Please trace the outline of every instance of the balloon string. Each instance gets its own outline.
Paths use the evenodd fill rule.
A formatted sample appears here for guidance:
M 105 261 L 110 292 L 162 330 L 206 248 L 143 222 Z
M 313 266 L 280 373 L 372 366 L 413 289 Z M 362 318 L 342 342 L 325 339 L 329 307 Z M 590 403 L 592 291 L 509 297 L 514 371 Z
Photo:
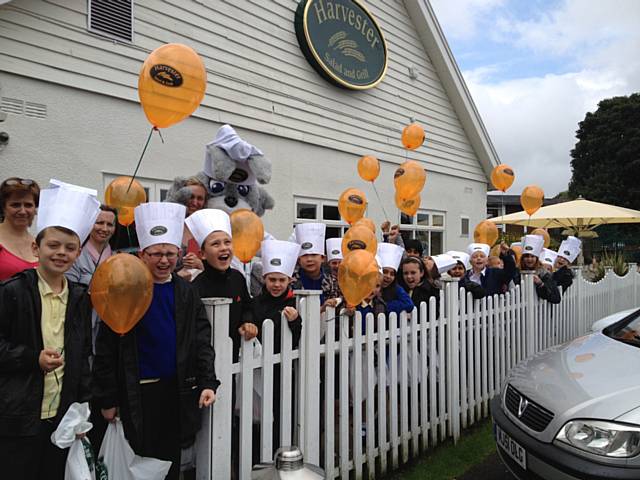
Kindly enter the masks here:
M 504 198 L 505 192 L 503 189 L 501 196 L 501 224 L 502 240 L 504 241 L 506 238 L 506 230 L 505 226 L 503 222 L 504 214 Z
M 375 193 L 378 199 L 380 205 L 382 209 L 386 221 L 389 221 L 389 218 L 384 207 L 384 203 L 383 203 L 375 185 L 374 181 L 371 182 Z
M 150 131 L 146 142 L 141 155 L 139 159 L 136 167 L 127 189 L 127 193 L 128 193 L 133 182 L 135 178 L 144 156 L 151 139 L 154 130 L 159 131 L 156 127 L 152 127 Z
M 132 240 L 129 225 L 126 226 L 126 227 L 129 244 L 129 248 L 130 247 L 134 246 L 131 244 L 133 243 Z

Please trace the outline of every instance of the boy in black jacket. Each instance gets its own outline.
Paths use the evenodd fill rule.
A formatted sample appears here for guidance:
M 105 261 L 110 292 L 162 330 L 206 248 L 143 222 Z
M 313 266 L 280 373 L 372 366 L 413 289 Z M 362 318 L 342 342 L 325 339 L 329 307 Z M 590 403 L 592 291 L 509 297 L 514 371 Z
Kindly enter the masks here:
M 459 279 L 459 287 L 464 288 L 466 292 L 471 293 L 473 299 L 480 299 L 486 296 L 485 289 L 479 284 L 472 282 L 465 276 L 467 271 L 470 267 L 470 257 L 466 252 L 452 251 L 445 253 L 451 256 L 457 263 L 447 272 L 451 277 Z
M 99 203 L 92 195 L 60 187 L 41 191 L 37 233 L 33 248 L 34 254 L 39 260 L 39 267 L 26 270 L 0 285 L 0 408 L 0 464 L 3 478 L 31 480 L 42 479 L 63 480 L 68 450 L 59 449 L 51 441 L 51 437 L 71 403 L 88 401 L 90 397 L 91 309 L 86 287 L 66 280 L 65 273 L 79 256 L 81 242 L 86 239 L 99 212 Z

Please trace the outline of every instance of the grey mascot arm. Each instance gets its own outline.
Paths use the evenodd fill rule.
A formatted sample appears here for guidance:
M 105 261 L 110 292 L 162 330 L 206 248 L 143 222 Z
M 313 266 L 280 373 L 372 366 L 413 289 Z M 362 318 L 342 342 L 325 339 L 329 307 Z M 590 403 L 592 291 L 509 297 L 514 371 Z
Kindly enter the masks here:
M 260 217 L 264 214 L 266 210 L 270 210 L 274 208 L 275 202 L 271 195 L 262 187 L 257 185 L 253 188 L 256 188 L 259 194 L 259 204 L 254 209 L 254 213 Z
M 168 192 L 165 201 L 169 202 L 178 203 L 186 206 L 191 198 L 192 193 L 190 188 L 186 184 L 187 179 L 184 177 L 177 177 L 173 179 L 173 183 Z

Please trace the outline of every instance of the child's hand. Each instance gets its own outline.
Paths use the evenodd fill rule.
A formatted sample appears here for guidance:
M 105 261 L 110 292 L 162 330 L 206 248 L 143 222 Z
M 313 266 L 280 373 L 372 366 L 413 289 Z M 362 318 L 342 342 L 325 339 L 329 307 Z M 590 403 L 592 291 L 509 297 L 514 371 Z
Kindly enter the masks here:
M 202 260 L 193 253 L 188 253 L 183 259 L 183 264 L 185 268 L 189 269 L 193 269 L 204 270 L 204 266 Z
M 381 229 L 384 234 L 389 233 L 389 230 L 391 225 L 389 220 L 385 220 L 381 225 Z
M 111 407 L 113 408 L 105 409 L 101 409 L 101 414 L 102 412 L 103 417 L 106 421 L 111 423 L 111 422 L 115 421 L 117 414 L 117 407 Z
M 238 330 L 239 334 L 247 341 L 252 339 L 256 337 L 258 333 L 258 329 L 256 325 L 251 323 L 246 323 L 242 324 Z
M 299 317 L 298 311 L 293 307 L 289 306 L 288 306 L 284 308 L 282 312 L 288 321 L 291 322 L 295 320 Z
M 40 352 L 39 359 L 39 365 L 41 369 L 46 373 L 48 373 L 63 365 L 64 361 L 60 353 L 55 349 L 50 348 L 46 348 Z
M 356 310 L 355 307 L 346 307 L 342 310 L 342 314 L 349 316 L 353 316 L 354 315 Z
M 199 401 L 199 408 L 208 407 L 214 403 L 216 399 L 216 397 L 215 392 L 211 389 L 204 389 L 201 393 Z

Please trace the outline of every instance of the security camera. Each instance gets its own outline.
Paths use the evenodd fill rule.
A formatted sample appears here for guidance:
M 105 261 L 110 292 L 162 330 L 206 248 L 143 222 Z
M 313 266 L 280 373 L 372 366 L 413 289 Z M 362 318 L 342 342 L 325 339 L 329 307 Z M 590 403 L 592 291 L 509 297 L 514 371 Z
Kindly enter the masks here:
M 4 146 L 8 144 L 9 142 L 10 137 L 8 133 L 3 131 L 4 132 L 0 132 L 0 146 Z

